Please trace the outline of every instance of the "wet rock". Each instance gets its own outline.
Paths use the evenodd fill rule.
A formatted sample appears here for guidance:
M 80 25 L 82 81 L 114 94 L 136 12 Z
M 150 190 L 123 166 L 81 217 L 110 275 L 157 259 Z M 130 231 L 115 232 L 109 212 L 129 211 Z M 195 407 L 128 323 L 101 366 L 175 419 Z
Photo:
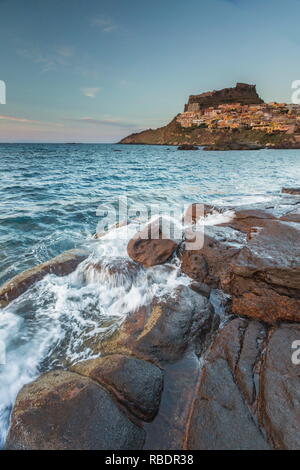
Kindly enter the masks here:
M 246 320 L 236 319 L 229 323 L 217 336 L 207 355 L 201 374 L 197 393 L 192 410 L 187 442 L 188 449 L 213 450 L 245 450 L 266 449 L 270 448 L 259 427 L 249 405 L 254 401 L 257 393 L 254 380 L 254 369 L 261 352 L 262 344 L 257 341 L 258 337 L 263 339 L 265 335 L 264 327 L 254 322 L 249 324 Z
M 192 347 L 199 339 L 202 344 L 210 333 L 214 324 L 214 314 L 213 309 L 207 298 L 198 294 L 186 286 L 179 286 L 173 295 L 162 299 L 154 299 L 151 304 L 140 308 L 128 316 L 118 331 L 110 338 L 99 346 L 99 353 L 108 354 L 116 353 L 130 355 L 159 364 L 175 361 L 181 357 L 188 347 Z
M 129 242 L 127 247 L 127 251 L 130 258 L 146 267 L 150 267 L 156 265 L 163 264 L 172 256 L 178 245 L 178 240 L 172 239 L 170 237 L 170 233 L 166 233 L 171 228 L 168 221 L 160 217 L 159 219 L 149 224 L 141 231 L 136 234 Z
M 109 282 L 110 287 L 115 287 L 121 285 L 131 287 L 133 282 L 137 277 L 143 267 L 125 258 L 113 258 L 112 260 L 108 259 L 108 260 L 95 263 L 87 263 L 83 271 L 83 275 L 86 282 L 100 284 L 103 282 Z
M 199 150 L 199 147 L 194 145 L 187 144 L 183 144 L 183 145 L 178 146 L 178 150 Z
M 279 320 L 300 321 L 300 229 L 298 224 L 276 221 L 271 221 L 252 238 L 231 263 L 231 278 L 226 287 L 232 295 L 232 309 L 233 313 L 258 319 L 269 323 L 273 323 Z
M 228 226 L 236 230 L 238 230 L 248 234 L 249 238 L 251 238 L 251 234 L 256 233 L 257 229 L 264 227 L 268 222 L 270 220 L 275 220 L 275 216 L 269 211 L 264 210 L 260 209 L 246 209 L 242 210 L 237 210 L 234 212 L 234 216 L 232 220 L 222 225 Z
M 206 284 L 201 282 L 193 281 L 190 285 L 189 287 L 196 292 L 208 298 L 210 296 L 211 290 L 210 286 L 209 286 Z
M 289 187 L 283 187 L 281 191 L 283 193 L 289 194 L 292 195 L 300 195 L 300 187 L 293 187 L 295 188 Z
M 280 220 L 287 221 L 291 222 L 300 223 L 300 203 L 297 208 L 289 211 L 284 214 L 280 217 Z
M 299 341 L 300 337 L 300 325 L 283 324 L 280 328 L 271 331 L 264 358 L 264 362 L 261 374 L 261 384 L 259 400 L 259 416 L 261 425 L 265 428 L 268 437 L 270 441 L 275 449 L 286 449 L 295 450 L 300 448 L 300 388 L 299 365 L 293 364 L 292 359 L 292 355 L 294 351 L 292 347 L 294 341 Z
M 240 251 L 246 242 L 246 236 L 238 231 L 234 230 L 229 227 L 213 226 L 205 226 L 203 242 L 202 248 L 195 250 L 189 250 L 185 242 L 181 247 L 179 253 L 179 258 L 181 262 L 181 270 L 190 277 L 196 281 L 203 282 L 215 288 L 227 283 L 230 276 L 230 264 L 234 258 L 238 255 Z
M 182 253 L 180 257 L 181 261 L 181 270 L 190 277 L 202 283 L 204 282 L 208 274 L 208 265 L 206 260 L 204 254 L 198 250 L 194 252 L 183 249 Z
M 194 203 L 189 205 L 185 212 L 184 216 L 184 220 L 185 224 L 192 224 L 196 223 L 199 219 L 200 217 L 204 217 L 215 212 L 216 211 L 221 212 L 221 209 L 217 208 L 214 207 L 216 206 L 205 204 L 198 203 Z
M 85 361 L 73 366 L 72 370 L 82 375 L 87 376 L 99 383 L 104 385 L 117 399 L 121 403 L 134 415 L 144 421 L 151 421 L 158 412 L 163 384 L 163 373 L 159 368 L 148 362 L 124 355 L 114 354 L 114 355 L 103 357 L 96 359 Z
M 88 252 L 84 250 L 75 249 L 73 250 L 69 250 L 46 262 L 36 266 L 19 274 L 4 284 L 0 288 L 0 307 L 4 307 L 27 290 L 31 285 L 40 280 L 48 274 L 54 274 L 60 276 L 64 276 L 71 273 L 82 261 L 88 257 Z
M 90 379 L 71 372 L 61 371 L 54 371 L 43 375 L 34 382 L 24 387 L 19 394 L 13 410 L 10 427 L 6 444 L 6 449 L 19 450 L 123 450 L 141 449 L 143 445 L 145 436 L 143 429 L 130 421 L 114 402 L 110 395 L 105 390 Z

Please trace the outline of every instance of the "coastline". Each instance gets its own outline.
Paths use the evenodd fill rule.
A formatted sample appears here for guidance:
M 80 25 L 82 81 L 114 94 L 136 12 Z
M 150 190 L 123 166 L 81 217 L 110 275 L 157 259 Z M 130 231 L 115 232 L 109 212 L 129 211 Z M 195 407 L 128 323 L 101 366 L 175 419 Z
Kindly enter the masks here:
M 187 251 L 185 231 L 181 242 L 164 239 L 145 239 L 141 248 L 142 234 L 134 233 L 127 246 L 129 259 L 106 268 L 93 264 L 92 256 L 69 267 L 94 278 L 100 275 L 114 282 L 122 276 L 130 282 L 148 270 L 166 269 L 166 273 L 178 270 L 189 282 L 180 282 L 172 294 L 161 298 L 154 296 L 151 302 L 132 311 L 113 334 L 94 346 L 96 358 L 76 363 L 72 366 L 44 373 L 20 391 L 13 409 L 6 445 L 6 449 L 108 449 L 157 449 L 163 441 L 166 449 L 286 449 L 300 446 L 299 433 L 290 432 L 290 421 L 296 429 L 300 426 L 291 403 L 291 395 L 297 401 L 297 392 L 293 385 L 297 370 L 289 358 L 290 345 L 299 335 L 300 293 L 299 289 L 300 261 L 299 243 L 300 237 L 300 188 L 285 188 L 273 204 L 267 203 L 237 207 L 203 205 L 206 219 L 204 245 L 199 251 Z M 186 219 L 197 226 L 197 202 L 187 209 Z M 88 396 L 92 396 L 95 403 L 103 403 L 92 410 L 92 419 L 85 419 L 90 413 Z M 85 438 L 78 441 L 78 431 L 84 421 L 86 428 Z M 24 273 L 12 285 L 18 292 L 18 282 L 23 283 Z M 66 416 L 72 416 L 72 425 L 65 428 Z M 278 393 L 283 404 L 278 415 L 277 402 Z M 122 437 L 117 438 L 116 426 L 122 426 Z M 279 369 L 274 371 L 274 361 L 280 356 Z M 100 427 L 110 429 L 105 433 L 94 433 Z M 56 432 L 49 434 L 49 421 Z M 61 276 L 70 275 L 62 266 Z M 290 375 L 279 373 L 284 366 Z M 40 268 L 34 270 L 39 281 Z M 124 225 L 111 230 L 124 230 Z M 65 256 L 58 257 L 64 264 Z

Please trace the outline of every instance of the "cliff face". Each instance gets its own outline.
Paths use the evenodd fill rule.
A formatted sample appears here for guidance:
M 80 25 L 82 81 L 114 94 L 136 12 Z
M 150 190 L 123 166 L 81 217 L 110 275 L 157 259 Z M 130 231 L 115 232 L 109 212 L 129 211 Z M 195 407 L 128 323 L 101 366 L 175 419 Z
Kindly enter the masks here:
M 268 144 L 275 147 L 294 148 L 300 146 L 300 106 L 274 103 L 264 103 L 257 93 L 255 85 L 237 83 L 236 87 L 194 95 L 190 96 L 183 112 L 179 114 L 167 125 L 157 129 L 149 129 L 126 137 L 119 143 L 126 144 L 179 145 L 183 144 L 202 145 L 217 145 L 222 147 L 223 143 L 237 142 L 242 143 L 255 143 L 264 146 Z

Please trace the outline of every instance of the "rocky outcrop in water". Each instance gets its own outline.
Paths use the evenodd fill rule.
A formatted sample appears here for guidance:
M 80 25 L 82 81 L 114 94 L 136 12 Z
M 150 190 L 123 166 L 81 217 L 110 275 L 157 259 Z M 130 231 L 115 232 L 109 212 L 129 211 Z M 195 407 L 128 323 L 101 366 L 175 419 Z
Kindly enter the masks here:
M 112 355 L 82 362 L 74 366 L 72 370 L 81 375 L 89 377 L 109 390 L 116 399 L 120 403 L 126 407 L 128 411 L 138 418 L 146 422 L 154 419 L 159 409 L 160 402 L 163 385 L 163 372 L 157 367 L 149 362 L 138 359 L 132 356 L 127 356 L 120 354 L 112 354 Z
M 139 425 L 131 421 L 117 405 L 106 390 L 94 381 L 75 373 L 64 371 L 54 371 L 43 375 L 36 381 L 24 387 L 18 396 L 14 409 L 9 433 L 7 439 L 6 448 L 12 450 L 103 450 L 138 449 L 142 448 L 145 438 L 145 433 Z
M 221 141 L 223 142 L 218 142 L 214 144 L 210 145 L 204 147 L 204 150 L 209 151 L 220 151 L 239 150 L 243 150 L 241 151 L 248 150 L 246 151 L 255 150 L 259 150 L 265 148 L 265 146 L 257 144 L 258 143 L 230 141 L 228 142 Z
M 67 370 L 52 371 L 43 375 L 21 390 L 14 406 L 6 447 L 10 449 L 192 449 L 300 449 L 300 379 L 298 362 L 291 359 L 300 338 L 300 225 L 294 218 L 299 212 L 300 198 L 282 194 L 275 204 L 241 208 L 204 206 L 201 211 L 207 218 L 217 216 L 218 225 L 205 225 L 203 249 L 189 251 L 183 241 L 178 252 L 182 271 L 190 277 L 190 284 L 177 287 L 171 295 L 154 298 L 151 302 L 130 312 L 116 332 L 99 343 L 94 351 L 99 357 L 76 364 Z M 84 270 L 88 277 L 93 269 L 107 274 L 134 277 L 137 270 L 152 271 L 142 260 L 116 262 L 111 266 L 97 266 L 87 263 Z M 189 207 L 186 214 L 197 230 L 202 230 L 195 203 Z M 173 269 L 170 263 L 158 269 Z
M 232 303 L 232 313 L 273 324 L 279 320 L 290 321 L 300 321 L 300 227 L 297 223 L 289 222 L 282 219 L 288 218 L 289 212 L 277 219 L 271 210 L 249 209 L 247 210 L 237 210 L 233 219 L 228 222 L 218 225 L 205 227 L 204 245 L 200 250 L 192 251 L 185 250 L 185 244 L 181 248 L 180 256 L 182 263 L 182 270 L 193 279 L 221 289 L 231 295 Z M 290 207 L 296 207 L 300 201 L 294 201 Z
M 187 150 L 185 151 L 192 150 L 199 150 L 199 148 L 198 147 L 193 145 L 183 144 L 184 145 L 180 145 L 178 148 L 178 150 Z
M 271 149 L 300 149 L 300 128 L 299 124 L 300 106 L 274 102 L 266 103 L 258 96 L 255 85 L 238 83 L 235 88 L 226 88 L 221 90 L 206 92 L 199 95 L 190 95 L 188 103 L 184 108 L 184 112 L 180 113 L 167 125 L 157 129 L 150 129 L 129 135 L 121 140 L 120 144 L 135 144 L 170 145 L 185 147 L 205 146 L 205 150 L 256 150 L 264 148 Z
M 0 307 L 3 307 L 7 305 L 13 300 L 23 293 L 36 282 L 40 280 L 48 274 L 54 274 L 60 276 L 64 276 L 71 273 L 82 261 L 88 257 L 88 253 L 84 250 L 75 249 L 73 250 L 69 250 L 46 262 L 27 270 L 13 278 L 0 287 Z
M 136 234 L 128 243 L 127 252 L 131 259 L 142 264 L 147 267 L 165 263 L 172 255 L 176 249 L 178 245 L 177 241 L 169 238 L 164 232 L 164 224 L 167 224 L 167 228 L 169 228 L 169 223 L 161 217 L 149 224 L 141 231 Z

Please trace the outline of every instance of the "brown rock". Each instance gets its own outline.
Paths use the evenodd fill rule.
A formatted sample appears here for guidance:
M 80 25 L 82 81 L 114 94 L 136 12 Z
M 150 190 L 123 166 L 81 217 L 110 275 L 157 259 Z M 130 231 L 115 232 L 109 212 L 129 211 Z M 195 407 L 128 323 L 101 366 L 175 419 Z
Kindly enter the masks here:
M 300 337 L 300 324 L 293 325 L 287 324 L 277 329 L 273 330 L 270 335 L 264 358 L 264 362 L 261 374 L 261 383 L 259 401 L 259 416 L 261 425 L 265 428 L 268 437 L 270 441 L 275 449 L 281 449 L 298 450 L 300 447 L 300 387 L 299 366 L 292 363 L 292 355 L 294 351 L 292 347 L 294 341 L 299 341 Z
M 91 378 L 97 382 L 104 385 L 117 399 L 121 403 L 134 415 L 144 421 L 151 421 L 157 413 L 160 401 L 163 383 L 163 373 L 159 368 L 148 362 L 131 357 L 115 354 L 113 355 L 85 361 L 73 366 L 72 370 L 80 374 Z
M 236 319 L 229 323 L 217 336 L 207 355 L 201 375 L 196 398 L 193 407 L 187 441 L 187 448 L 193 450 L 223 450 L 270 449 L 249 405 L 254 401 L 257 393 L 254 380 L 254 367 L 261 354 L 262 343 L 257 340 L 265 338 L 265 332 L 263 326 L 254 322 L 249 323 L 241 319 Z
M 251 238 L 251 233 L 256 233 L 252 230 L 264 227 L 268 222 L 270 220 L 275 220 L 275 216 L 270 212 L 260 209 L 246 209 L 244 210 L 239 210 L 235 211 L 233 219 L 229 222 L 221 225 L 232 227 L 231 228 L 242 231 L 242 232 L 247 233 Z
M 146 267 L 149 267 L 165 263 L 172 255 L 178 246 L 178 242 L 169 238 L 170 235 L 165 235 L 163 232 L 163 224 L 167 222 L 160 217 L 159 219 L 146 226 L 145 229 L 137 233 L 128 243 L 127 251 L 130 258 L 137 262 L 142 264 Z
M 233 294 L 232 308 L 234 314 L 252 317 L 271 323 L 279 320 L 300 321 L 300 315 L 300 236 L 300 229 L 297 224 L 278 221 L 271 221 L 252 238 L 231 263 L 231 279 L 226 288 Z
M 180 247 L 179 256 L 181 263 L 181 268 L 183 272 L 196 281 L 203 282 L 213 287 L 219 287 L 227 283 L 230 275 L 230 264 L 234 258 L 238 255 L 241 249 L 246 242 L 246 237 L 240 232 L 229 227 L 217 226 L 205 226 L 203 247 L 198 250 L 188 250 L 185 243 Z
M 196 203 L 194 203 L 189 205 L 185 212 L 184 217 L 184 222 L 185 224 L 189 224 L 196 223 L 200 216 L 201 217 L 206 216 L 213 213 L 214 211 L 218 211 L 221 212 L 221 208 L 215 208 L 214 206 L 206 204 Z
M 283 193 L 289 194 L 292 195 L 300 195 L 300 187 L 293 187 L 295 188 L 289 187 L 283 187 L 281 191 Z
M 81 262 L 88 257 L 88 252 L 83 250 L 75 249 L 73 250 L 69 250 L 46 262 L 36 266 L 19 274 L 4 284 L 0 288 L 0 307 L 4 307 L 27 290 L 31 285 L 40 280 L 48 274 L 54 274 L 60 276 L 64 276 L 74 271 Z
M 116 333 L 110 338 L 99 346 L 99 353 L 104 354 L 121 354 L 132 355 L 138 358 L 151 361 L 160 364 L 171 362 L 179 359 L 188 347 L 192 347 L 200 339 L 203 344 L 206 337 L 210 334 L 214 324 L 214 315 L 212 307 L 207 299 L 184 285 L 176 289 L 174 295 L 160 299 L 154 299 L 151 305 L 142 307 L 129 315 Z
M 6 444 L 6 448 L 12 450 L 126 450 L 141 449 L 144 442 L 145 433 L 141 428 L 129 420 L 114 402 L 110 396 L 105 390 L 90 379 L 71 372 L 61 371 L 54 371 L 43 375 L 34 382 L 24 387 L 18 395 L 13 411 Z

